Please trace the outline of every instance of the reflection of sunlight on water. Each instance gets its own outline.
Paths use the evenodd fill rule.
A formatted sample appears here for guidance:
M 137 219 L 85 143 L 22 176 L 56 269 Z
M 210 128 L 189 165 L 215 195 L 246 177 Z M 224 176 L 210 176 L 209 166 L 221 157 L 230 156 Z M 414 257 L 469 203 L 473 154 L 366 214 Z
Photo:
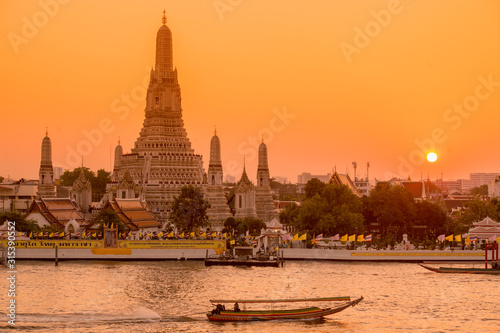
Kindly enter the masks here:
M 56 266 L 47 262 L 21 262 L 18 269 L 20 280 L 18 286 L 18 312 L 21 327 L 33 325 L 49 331 L 68 326 L 79 332 L 180 331 L 191 332 L 254 331 L 271 332 L 325 332 L 354 331 L 358 332 L 403 331 L 437 331 L 449 329 L 494 331 L 500 323 L 496 310 L 500 291 L 494 287 L 498 280 L 491 277 L 456 275 L 446 276 L 425 271 L 417 265 L 396 263 L 286 262 L 284 268 L 256 267 L 242 270 L 234 267 L 205 267 L 202 261 L 138 262 L 127 263 L 113 262 L 68 262 Z M 211 309 L 210 299 L 222 298 L 257 299 L 303 298 L 337 296 L 356 296 L 366 297 L 359 305 L 322 320 L 214 324 L 206 319 L 205 313 Z M 4 292 L 0 297 L 0 301 L 6 302 Z

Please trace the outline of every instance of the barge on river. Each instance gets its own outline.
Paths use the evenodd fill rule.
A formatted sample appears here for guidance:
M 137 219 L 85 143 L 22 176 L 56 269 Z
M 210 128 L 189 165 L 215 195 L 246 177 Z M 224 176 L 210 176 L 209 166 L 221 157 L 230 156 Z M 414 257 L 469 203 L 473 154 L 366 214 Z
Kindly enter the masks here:
M 254 256 L 254 247 L 234 247 L 234 255 L 224 253 L 220 255 L 208 255 L 208 250 L 205 260 L 205 266 L 244 266 L 249 267 L 253 266 L 262 267 L 283 267 L 284 261 L 282 251 L 280 258 L 280 253 L 276 251 L 276 255 L 262 254 L 258 253 Z

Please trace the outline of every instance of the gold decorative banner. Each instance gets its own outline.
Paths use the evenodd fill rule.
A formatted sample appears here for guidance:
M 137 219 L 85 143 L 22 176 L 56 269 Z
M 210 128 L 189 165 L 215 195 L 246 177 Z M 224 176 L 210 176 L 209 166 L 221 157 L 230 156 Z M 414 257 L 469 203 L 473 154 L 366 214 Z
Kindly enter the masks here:
M 480 256 L 484 257 L 484 253 L 461 253 L 457 252 L 453 253 L 444 253 L 440 252 L 432 253 L 428 253 L 406 252 L 393 252 L 395 253 L 387 252 L 377 252 L 371 253 L 367 252 L 369 253 L 351 253 L 351 256 L 431 256 L 429 257 L 436 256 L 452 256 L 456 257 L 457 256 L 461 257 L 476 256 Z
M 225 249 L 225 241 L 221 240 L 169 240 L 165 241 L 155 240 L 140 241 L 126 240 L 120 240 L 119 243 L 119 247 L 123 248 L 140 249 Z
M 15 240 L 15 248 L 55 248 L 56 245 L 58 248 L 71 249 L 94 248 L 102 247 L 102 241 L 96 240 Z M 8 241 L 4 240 L 0 242 L 4 247 L 8 247 Z

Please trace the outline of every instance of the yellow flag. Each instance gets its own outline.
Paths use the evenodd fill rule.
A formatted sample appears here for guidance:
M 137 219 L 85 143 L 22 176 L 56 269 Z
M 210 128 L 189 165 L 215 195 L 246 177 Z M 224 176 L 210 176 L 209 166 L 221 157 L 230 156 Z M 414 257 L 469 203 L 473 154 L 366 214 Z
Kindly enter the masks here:
M 445 236 L 445 240 L 449 241 L 453 241 L 453 235 L 453 234 L 446 237 Z
M 298 238 L 299 241 L 302 241 L 305 240 L 303 241 L 307 240 L 307 233 L 305 233 Z
M 498 238 L 497 236 L 497 240 L 496 238 L 497 243 L 500 243 L 500 236 Z
M 174 237 L 174 232 L 173 231 L 171 232 L 166 236 L 170 238 Z
M 95 231 L 92 235 L 92 237 L 97 237 L 97 235 Z
M 227 238 L 227 234 L 225 233 L 224 232 L 222 236 L 224 239 Z
M 185 236 L 184 232 L 179 235 L 180 238 L 184 238 Z
M 348 239 L 348 234 L 347 234 L 343 236 L 342 235 L 341 240 L 342 242 L 346 242 Z
M 297 241 L 298 239 L 298 233 L 296 233 L 293 237 L 291 241 L 294 242 L 292 241 Z
M 355 241 L 355 234 L 350 236 L 349 235 L 348 240 L 351 242 Z
M 279 247 L 278 246 L 273 250 L 278 251 Z
M 213 232 L 212 235 L 212 237 L 217 237 L 217 232 Z
M 206 233 L 204 232 L 200 235 L 202 238 L 206 238 Z
M 363 242 L 364 240 L 364 235 L 362 234 L 358 236 L 357 241 L 359 242 Z
M 153 234 L 152 233 L 151 231 L 148 235 L 148 237 L 150 237 L 151 238 Z
M 193 232 L 191 232 L 190 235 L 190 237 L 195 237 L 195 233 Z
M 52 238 L 53 237 L 53 233 L 52 231 L 49 235 L 49 238 Z
M 158 235 L 159 238 L 163 237 L 163 232 L 160 232 Z
M 62 237 L 66 236 L 65 235 L 64 231 L 63 233 L 62 231 L 59 236 Z
M 30 232 L 29 237 L 32 238 L 33 236 L 32 232 Z
M 466 245 L 469 245 L 470 243 L 470 236 L 468 235 L 465 241 Z
M 235 243 L 235 240 L 231 240 L 230 243 L 232 245 L 236 244 Z
M 455 237 L 455 241 L 460 242 L 462 241 L 461 236 L 462 235 L 456 235 Z

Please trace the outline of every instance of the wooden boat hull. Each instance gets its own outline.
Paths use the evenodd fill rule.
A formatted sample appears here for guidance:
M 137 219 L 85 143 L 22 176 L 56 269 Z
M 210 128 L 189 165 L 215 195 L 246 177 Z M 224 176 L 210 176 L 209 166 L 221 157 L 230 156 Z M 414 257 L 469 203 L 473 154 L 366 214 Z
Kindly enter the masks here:
M 249 321 L 280 320 L 288 320 L 292 319 L 296 320 L 313 319 L 322 317 L 340 312 L 351 306 L 357 305 L 364 298 L 362 297 L 358 298 L 358 299 L 348 302 L 336 307 L 326 308 L 321 308 L 315 307 L 290 310 L 251 311 L 241 311 L 237 312 L 233 311 L 222 311 L 218 314 L 207 313 L 207 316 L 210 321 Z
M 438 273 L 442 273 L 471 274 L 483 274 L 500 275 L 500 269 L 496 269 L 490 268 L 487 269 L 483 268 L 459 268 L 445 267 L 441 267 L 437 268 L 428 266 L 423 264 L 418 264 L 422 267 L 428 270 Z

